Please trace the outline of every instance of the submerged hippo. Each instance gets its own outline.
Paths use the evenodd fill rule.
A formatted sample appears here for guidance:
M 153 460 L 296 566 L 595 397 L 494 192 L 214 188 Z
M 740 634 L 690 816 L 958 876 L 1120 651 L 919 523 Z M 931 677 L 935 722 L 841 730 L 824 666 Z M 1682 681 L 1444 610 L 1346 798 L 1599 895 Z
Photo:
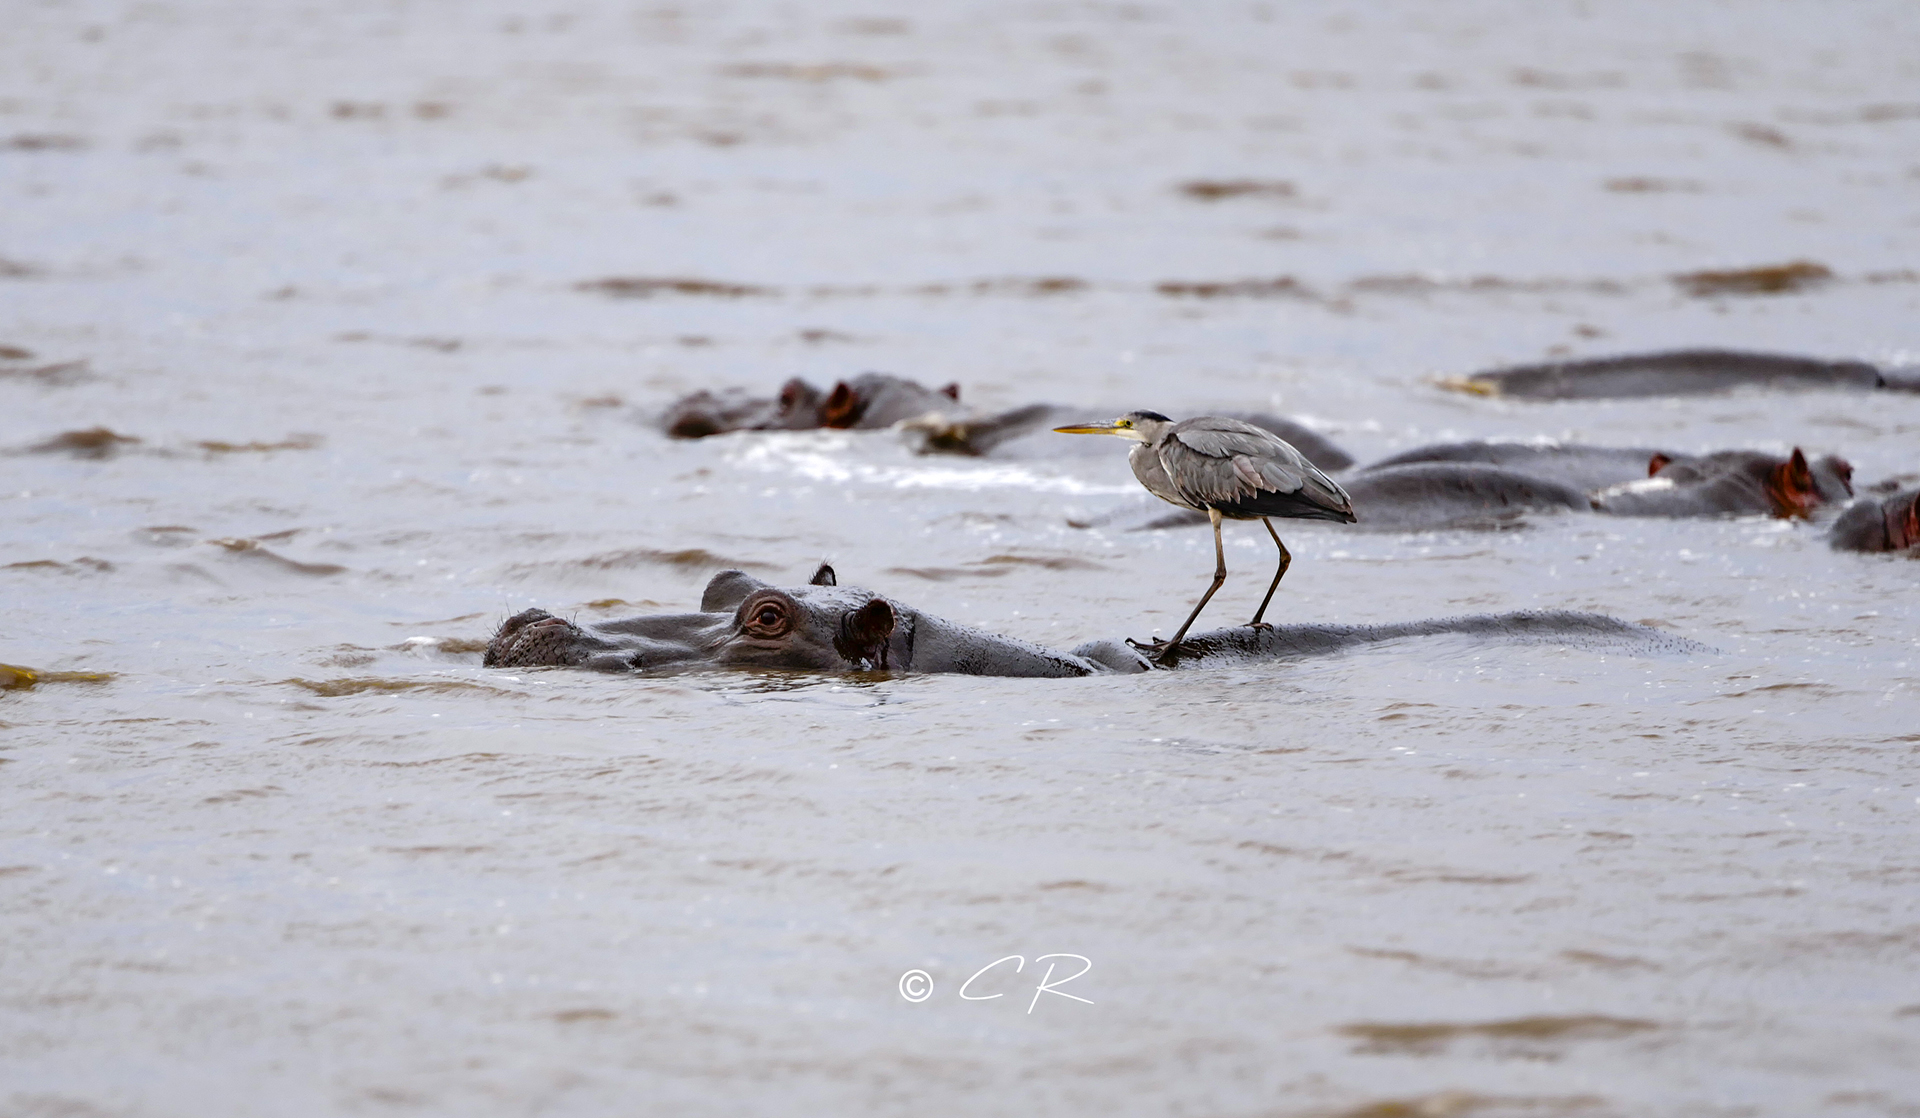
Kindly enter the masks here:
M 1704 348 L 1542 363 L 1504 368 L 1443 381 L 1443 386 L 1476 394 L 1531 399 L 1584 399 L 1708 394 L 1749 386 L 1772 388 L 1920 391 L 1920 368 L 1880 367 L 1854 360 L 1831 361 L 1794 356 Z
M 1670 459 L 1660 456 L 1651 461 L 1649 478 L 1607 488 L 1592 495 L 1595 510 L 1616 515 L 1679 517 L 1762 514 L 1782 518 L 1810 518 L 1818 509 L 1843 503 L 1852 497 L 1852 466 L 1842 459 L 1828 454 L 1809 460 L 1797 446 L 1787 458 L 1761 451 L 1727 451 L 1701 456 Z
M 1849 506 L 1834 524 L 1829 534 L 1829 543 L 1836 550 L 1871 552 L 1908 552 L 1920 558 L 1920 488 L 1907 488 L 1888 495 L 1870 495 Z
M 773 398 L 756 397 L 736 388 L 718 394 L 703 390 L 675 402 L 660 419 L 662 430 L 676 438 L 699 438 L 735 430 L 882 429 L 906 419 L 956 410 L 959 392 L 957 384 L 931 390 L 913 381 L 881 373 L 863 373 L 824 392 L 800 378 L 790 378 Z
M 778 589 L 737 570 L 720 572 L 709 582 L 696 613 L 636 617 L 581 626 L 534 608 L 504 621 L 487 646 L 484 665 L 505 668 L 565 666 L 622 672 L 731 666 L 830 671 L 892 670 L 993 676 L 1058 678 L 1145 672 L 1155 667 L 1131 641 L 1097 640 L 1064 653 L 934 617 L 863 589 L 838 587 L 832 568 L 823 564 L 806 587 Z M 1705 646 L 1601 615 L 1559 611 L 1526 611 L 1372 626 L 1308 624 L 1236 627 L 1190 636 L 1159 666 L 1182 667 L 1202 661 L 1279 659 L 1328 654 L 1368 644 L 1413 637 L 1458 634 L 1508 642 L 1546 643 L 1598 650 L 1654 652 L 1697 651 Z
M 1614 448 L 1543 440 L 1526 442 L 1479 440 L 1421 446 L 1366 465 L 1367 472 L 1428 463 L 1445 463 L 1492 466 L 1534 478 L 1556 482 L 1585 493 L 1651 476 L 1656 460 L 1672 461 L 1684 456 L 1676 452 L 1651 448 Z
M 957 384 L 933 390 L 912 380 L 881 373 L 863 373 L 824 392 L 800 378 L 789 379 L 773 398 L 754 396 L 740 389 L 697 392 L 676 402 L 661 416 L 660 427 L 675 438 L 698 438 L 737 430 L 878 429 L 899 426 L 919 453 L 1054 458 L 1074 453 L 1077 443 L 1046 437 L 1055 426 L 1092 414 L 1108 414 L 1108 410 L 1039 403 L 990 414 L 976 414 L 960 404 Z M 1227 410 L 1215 413 L 1266 428 L 1293 445 L 1323 470 L 1337 471 L 1350 467 L 1355 460 L 1325 437 L 1298 422 L 1265 413 Z

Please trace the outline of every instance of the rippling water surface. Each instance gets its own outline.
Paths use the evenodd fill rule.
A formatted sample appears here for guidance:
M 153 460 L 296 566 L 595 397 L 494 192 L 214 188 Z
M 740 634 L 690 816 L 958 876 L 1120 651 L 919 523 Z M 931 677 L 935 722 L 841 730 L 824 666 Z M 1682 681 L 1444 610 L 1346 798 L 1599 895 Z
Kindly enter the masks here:
M 1517 531 L 1395 534 L 1296 524 L 1279 616 L 1358 623 L 1527 608 L 1581 608 L 1660 626 L 1714 651 L 1656 658 L 1431 639 L 1320 660 L 1069 681 L 745 673 L 633 677 L 480 668 L 479 641 L 529 604 L 588 619 L 690 607 L 722 566 L 793 584 L 829 557 L 842 577 L 943 616 L 1052 645 L 1174 628 L 1209 575 L 1208 533 L 1068 526 L 1148 504 L 1114 442 L 1014 460 L 915 457 L 892 432 L 806 432 L 667 442 L 644 420 L 685 391 L 883 369 L 961 388 L 974 405 L 1265 409 L 1303 417 L 1363 461 L 1442 438 L 1542 436 L 1693 451 L 1741 446 L 1843 453 L 1865 483 L 1920 471 L 1920 396 L 1830 393 L 1526 405 L 1445 393 L 1435 379 L 1511 362 L 1702 343 L 1900 362 L 1920 347 L 1920 19 L 1903 3 L 1513 5 L 558 6 L 15 5 L 0 60 L 0 658 L 47 674 L 0 697 L 0 1110 L 19 1115 L 971 1113 L 1261 1115 L 1913 1114 L 1920 1105 L 1920 636 L 1911 560 L 1830 552 L 1817 524 L 1539 516 Z M 1696 296 L 1676 273 L 1812 261 L 1832 277 L 1779 295 Z M 1256 603 L 1270 551 L 1256 526 L 1231 525 L 1221 625 Z M 583 284 L 618 277 L 703 281 L 629 299 Z

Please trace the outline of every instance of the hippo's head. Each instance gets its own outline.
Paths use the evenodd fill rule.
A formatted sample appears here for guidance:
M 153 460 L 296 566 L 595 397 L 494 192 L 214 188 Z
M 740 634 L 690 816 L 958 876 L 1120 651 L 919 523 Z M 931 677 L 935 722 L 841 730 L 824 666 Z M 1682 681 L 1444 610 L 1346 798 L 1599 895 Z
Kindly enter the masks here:
M 1852 496 L 1851 479 L 1853 471 L 1851 464 L 1836 456 L 1826 455 L 1810 463 L 1798 446 L 1787 460 L 1775 466 L 1769 474 L 1765 486 L 1776 516 L 1784 518 L 1808 518 L 1819 506 L 1843 502 Z
M 944 411 L 959 399 L 959 387 L 953 383 L 935 391 L 908 379 L 881 373 L 865 373 L 846 381 L 839 381 L 821 403 L 818 410 L 819 425 L 827 428 L 883 427 L 933 411 Z
M 1733 474 L 1743 474 L 1761 490 L 1773 516 L 1784 518 L 1807 518 L 1823 506 L 1842 504 L 1852 497 L 1852 465 L 1833 454 L 1810 459 L 1796 446 L 1785 460 L 1759 451 L 1732 451 L 1697 457 L 1675 459 L 1665 454 L 1654 454 L 1649 461 L 1648 477 L 1664 479 L 1678 486 L 1701 485 Z
M 909 646 L 902 642 L 900 655 L 893 654 L 896 630 L 902 627 L 902 615 L 891 602 L 866 590 L 838 587 L 832 567 L 822 564 L 807 587 L 777 589 L 738 570 L 722 571 L 707 584 L 698 613 L 653 615 L 580 625 L 537 609 L 524 611 L 504 622 L 489 643 L 483 663 L 491 667 L 575 666 L 620 671 L 691 667 L 737 666 L 836 671 L 904 668 Z
M 899 618 L 888 600 L 863 590 L 838 588 L 832 567 L 822 564 L 807 587 L 789 591 L 768 585 L 738 570 L 723 571 L 710 581 L 701 600 L 702 613 L 732 612 L 727 626 L 710 650 L 714 664 L 848 670 L 885 669 L 890 666 L 889 647 Z
M 1874 495 L 1855 503 L 1837 521 L 1829 536 L 1831 545 L 1837 549 L 1870 552 L 1908 552 L 1920 556 L 1920 489 L 1907 489 L 1883 496 Z
M 790 378 L 773 398 L 758 397 L 736 388 L 718 392 L 702 390 L 676 401 L 661 417 L 662 428 L 672 437 L 694 439 L 737 430 L 793 430 L 819 427 L 819 405 L 822 395 L 816 387 L 799 378 Z
M 785 382 L 763 416 L 749 426 L 754 430 L 793 430 L 810 429 L 820 425 L 819 413 L 822 395 L 819 389 L 801 378 L 794 377 Z

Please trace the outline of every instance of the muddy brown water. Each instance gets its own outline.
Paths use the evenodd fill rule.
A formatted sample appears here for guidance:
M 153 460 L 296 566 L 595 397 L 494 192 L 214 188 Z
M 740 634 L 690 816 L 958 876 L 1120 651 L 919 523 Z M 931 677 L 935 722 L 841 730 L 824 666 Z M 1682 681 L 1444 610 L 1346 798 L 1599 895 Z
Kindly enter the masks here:
M 1866 482 L 1920 470 L 1920 397 L 1832 393 L 1526 405 L 1441 392 L 1435 379 L 1517 362 L 1690 344 L 1911 361 L 1920 306 L 1920 21 L 1901 3 L 1506 7 L 1455 6 L 575 6 L 15 7 L 0 52 L 0 657 L 45 674 L 0 692 L 0 1112 L 24 1115 L 929 1113 L 1875 1115 L 1920 1107 L 1920 621 L 1913 561 L 1831 553 L 1817 527 L 1770 520 L 1667 522 L 1546 515 L 1513 532 L 1394 534 L 1297 524 L 1278 615 L 1349 623 L 1521 608 L 1580 608 L 1665 626 L 1716 651 L 1649 658 L 1432 640 L 1309 662 L 1078 681 L 739 673 L 645 678 L 480 669 L 476 641 L 529 604 L 590 618 L 689 608 L 721 565 L 798 582 L 818 563 L 930 612 L 1054 645 L 1175 627 L 1211 569 L 1207 532 L 1070 528 L 1141 497 L 1121 453 L 1011 462 L 912 457 L 891 433 L 807 432 L 668 443 L 635 418 L 690 390 L 891 369 L 995 408 L 1048 399 L 1185 411 L 1227 405 L 1301 415 L 1364 461 L 1426 442 L 1482 436 L 1843 453 Z M 1271 549 L 1257 527 L 1233 525 L 1217 624 L 1257 603 Z M 1806 282 L 1700 285 L 1700 274 L 1786 268 Z

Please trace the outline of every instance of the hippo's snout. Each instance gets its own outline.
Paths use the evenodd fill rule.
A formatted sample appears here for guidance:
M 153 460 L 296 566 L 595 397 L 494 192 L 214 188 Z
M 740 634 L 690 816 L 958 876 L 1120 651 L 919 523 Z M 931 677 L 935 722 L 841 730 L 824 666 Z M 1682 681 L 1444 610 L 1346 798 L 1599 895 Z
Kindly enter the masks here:
M 506 620 L 490 640 L 483 661 L 485 667 L 571 666 L 583 660 L 579 629 L 572 624 L 543 610 L 535 608 L 526 610 Z

